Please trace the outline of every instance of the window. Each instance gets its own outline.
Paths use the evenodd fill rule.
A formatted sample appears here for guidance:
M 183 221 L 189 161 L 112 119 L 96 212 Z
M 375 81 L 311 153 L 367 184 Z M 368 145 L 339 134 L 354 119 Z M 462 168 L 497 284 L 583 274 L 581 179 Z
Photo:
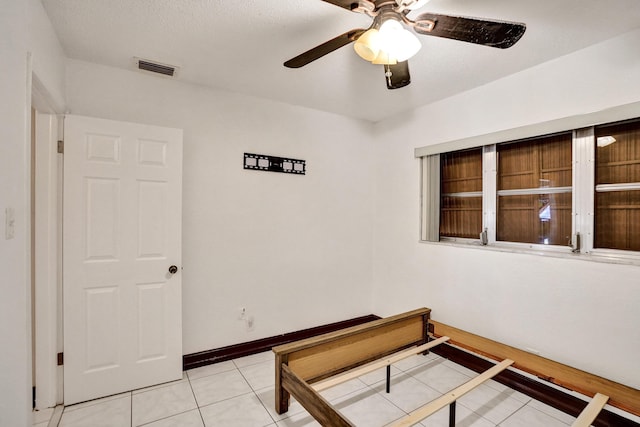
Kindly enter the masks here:
M 448 153 L 440 155 L 441 185 L 440 216 L 439 232 L 441 237 L 478 238 L 482 228 L 482 148 L 477 149 Z
M 594 247 L 627 250 L 640 251 L 640 121 L 629 123 L 595 127 L 596 150 L 595 194 L 595 232 Z
M 497 145 L 498 159 L 498 194 L 497 240 L 515 242 L 557 245 L 567 245 L 571 237 L 572 133 L 566 133 L 560 135 L 513 143 Z
M 640 119 L 588 127 L 560 133 L 448 152 L 440 151 L 441 146 L 416 149 L 416 155 L 422 157 L 422 241 L 433 241 L 467 239 L 466 243 L 497 245 L 504 248 L 519 247 L 588 254 L 609 259 L 640 261 Z M 454 142 L 460 148 L 468 147 L 468 139 Z

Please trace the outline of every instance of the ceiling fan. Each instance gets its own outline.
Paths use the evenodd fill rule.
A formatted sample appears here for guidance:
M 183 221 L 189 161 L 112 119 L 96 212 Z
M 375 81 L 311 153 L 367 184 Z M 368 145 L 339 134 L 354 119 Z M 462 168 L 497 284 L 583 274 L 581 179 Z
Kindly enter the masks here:
M 300 68 L 348 44 L 355 42 L 354 49 L 362 58 L 375 64 L 383 65 L 388 89 L 397 89 L 410 84 L 410 77 L 407 60 L 420 49 L 421 45 L 416 36 L 404 27 L 409 27 L 419 34 L 447 38 L 502 49 L 511 47 L 521 38 L 527 27 L 522 23 L 510 22 L 428 13 L 419 14 L 414 20 L 408 17 L 409 13 L 424 6 L 429 0 L 321 0 L 350 11 L 365 14 L 374 19 L 369 29 L 356 29 L 348 31 L 285 62 L 284 66 L 291 68 Z

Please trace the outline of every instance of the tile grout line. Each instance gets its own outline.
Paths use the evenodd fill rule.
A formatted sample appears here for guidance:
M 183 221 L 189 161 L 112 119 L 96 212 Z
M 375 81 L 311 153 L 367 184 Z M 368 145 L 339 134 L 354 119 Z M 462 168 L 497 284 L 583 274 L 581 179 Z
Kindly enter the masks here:
M 200 418 L 204 427 L 206 427 L 206 423 L 205 422 L 196 396 L 191 383 L 191 379 L 186 371 L 185 370 L 185 374 L 190 387 L 190 389 L 192 393 L 196 407 L 200 416 Z
M 229 397 L 206 404 L 207 405 L 198 406 L 198 409 L 207 407 L 220 403 L 235 399 L 240 397 L 249 395 L 253 393 L 254 394 L 256 394 L 252 391 L 251 391 L 240 394 L 230 397 Z
M 247 383 L 250 388 L 250 391 L 239 394 L 234 396 L 226 397 L 222 399 L 209 403 L 201 405 L 198 402 L 197 397 L 195 397 L 195 393 L 191 384 L 191 382 L 189 379 L 189 383 L 192 389 L 198 408 L 202 408 L 206 407 L 222 402 L 234 399 L 235 398 L 253 393 L 253 389 L 249 383 L 240 372 L 238 372 L 243 378 Z M 207 377 L 230 372 L 234 370 L 240 371 L 236 368 L 231 370 L 222 372 L 207 376 Z M 194 378 L 195 381 L 198 381 L 205 377 Z
M 193 409 L 190 409 L 170 415 L 153 420 L 152 421 L 146 422 L 137 426 L 132 426 L 135 427 L 142 427 L 150 425 L 158 422 L 159 421 L 166 420 L 174 417 L 180 415 L 185 414 L 194 410 L 197 409 L 197 408 Z
M 405 414 L 403 417 L 410 414 L 406 411 L 398 406 L 397 404 L 386 397 L 386 390 L 383 394 L 383 392 L 379 392 L 372 386 L 375 384 L 379 384 L 380 382 L 369 385 L 365 385 L 379 395 L 388 402 L 395 407 Z M 401 369 L 401 373 L 404 374 L 404 373 Z M 390 378 L 393 379 L 393 377 Z M 390 385 L 393 386 L 393 384 Z M 381 381 L 382 382 L 385 380 Z
M 191 378 L 188 374 L 187 371 L 184 371 L 185 373 L 189 379 L 189 380 L 194 379 L 192 380 L 197 380 L 211 376 L 221 374 L 223 373 L 232 371 L 237 368 L 235 366 L 227 370 L 223 370 L 218 372 L 215 372 L 210 374 L 199 376 L 195 378 Z
M 495 405 L 491 405 L 486 412 L 481 412 L 470 407 L 461 402 L 458 401 L 459 404 L 465 407 L 482 418 L 488 421 L 497 426 L 498 426 L 514 415 L 528 404 L 519 401 L 508 396 L 506 396 L 498 400 L 501 401 Z M 491 409 L 497 407 L 500 403 L 505 401 L 507 399 L 511 399 L 521 404 L 518 408 L 499 421 L 500 422 L 495 423 L 488 418 L 484 416 Z M 486 407 L 491 404 L 495 400 L 505 393 L 500 391 L 499 394 L 488 401 L 482 404 L 478 409 L 482 409 Z
M 516 413 L 523 409 L 527 407 L 531 410 L 532 410 L 536 411 L 557 421 L 565 425 L 569 426 L 571 424 L 568 424 L 563 420 L 555 416 L 528 404 L 534 399 L 531 399 L 526 405 L 522 407 L 517 411 L 512 414 L 512 417 Z M 506 419 L 502 421 L 502 422 L 506 421 Z M 507 419 L 511 417 L 511 416 L 507 418 Z
M 181 412 L 173 413 L 171 415 L 163 416 L 163 417 L 145 422 L 136 426 L 133 425 L 133 420 L 131 423 L 133 427 L 140 427 L 147 426 L 162 420 L 166 420 L 173 417 L 180 415 L 185 414 L 196 409 L 200 410 L 199 409 L 195 395 L 192 388 L 187 374 L 186 377 L 186 381 L 180 380 L 169 383 L 165 383 L 169 386 L 174 385 L 180 382 L 188 382 L 194 398 L 194 402 L 197 408 L 187 409 Z M 136 395 L 141 395 L 145 393 L 159 390 L 165 387 L 158 387 L 151 390 L 140 392 L 135 394 Z M 131 395 L 132 403 L 134 394 L 133 393 Z M 199 411 L 201 418 L 203 417 Z M 133 408 L 133 402 L 132 405 Z M 203 422 L 204 425 L 204 419 Z
M 277 424 L 277 422 L 273 417 L 266 407 L 265 408 L 264 404 L 259 398 L 254 388 L 239 368 L 236 368 L 241 376 L 246 381 L 255 397 L 266 412 L 273 422 L 272 424 Z M 247 365 L 250 366 L 252 365 Z
M 526 406 L 527 406 L 531 409 L 535 410 L 544 414 L 568 426 L 570 425 L 564 420 L 557 416 L 553 414 L 544 411 L 531 405 L 528 404 L 532 402 L 528 402 Z M 569 416 L 571 415 L 567 414 L 565 414 Z
M 513 413 L 499 423 L 495 424 L 490 420 L 486 418 L 480 413 L 474 410 L 458 400 L 455 400 L 457 404 L 462 406 L 472 413 L 479 417 L 481 419 L 495 426 L 499 426 L 499 424 L 503 422 L 521 409 L 529 403 L 525 403 Z M 406 375 L 434 391 L 438 393 L 442 396 L 448 392 L 441 392 L 432 387 L 427 383 L 416 377 L 409 372 L 414 369 L 425 364 L 421 364 L 405 371 L 399 368 L 402 374 Z M 389 399 L 385 397 L 386 393 L 378 392 L 384 398 L 406 414 L 410 414 L 401 408 L 400 408 L 393 402 Z M 460 374 L 468 377 L 468 375 L 448 365 L 449 368 L 453 369 Z M 502 391 L 494 390 L 502 394 Z M 385 380 L 375 383 L 378 384 Z M 426 418 L 420 421 L 423 422 Z
M 253 391 L 253 393 L 255 397 L 267 413 L 273 422 L 274 423 L 268 424 L 271 425 L 277 425 L 277 422 L 273 417 L 267 408 L 259 397 L 255 391 Z

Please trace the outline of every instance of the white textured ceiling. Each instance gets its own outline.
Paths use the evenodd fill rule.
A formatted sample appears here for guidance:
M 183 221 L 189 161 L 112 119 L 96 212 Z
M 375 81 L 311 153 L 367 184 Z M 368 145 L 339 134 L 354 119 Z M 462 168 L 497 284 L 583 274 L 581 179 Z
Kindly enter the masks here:
M 125 69 L 133 69 L 133 56 L 179 66 L 178 80 L 308 107 L 375 122 L 394 115 L 450 96 L 640 27 L 640 1 L 631 0 L 432 0 L 416 13 L 433 12 L 527 23 L 527 32 L 513 48 L 502 50 L 434 37 L 419 36 L 423 46 L 420 52 L 409 61 L 412 83 L 407 87 L 391 91 L 386 89 L 382 66 L 375 66 L 360 59 L 348 45 L 300 69 L 285 69 L 283 62 L 317 45 L 351 29 L 369 27 L 370 18 L 318 0 L 41 0 L 68 57 Z

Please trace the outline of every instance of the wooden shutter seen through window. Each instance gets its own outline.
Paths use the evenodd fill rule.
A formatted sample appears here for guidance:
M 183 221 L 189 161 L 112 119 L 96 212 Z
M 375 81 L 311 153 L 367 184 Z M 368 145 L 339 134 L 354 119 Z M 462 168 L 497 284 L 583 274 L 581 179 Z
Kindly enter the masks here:
M 595 224 L 595 232 L 594 247 L 601 248 L 640 251 L 640 121 L 628 123 L 595 127 L 596 147 L 596 165 Z
M 571 236 L 572 172 L 572 133 L 565 133 L 520 142 L 501 144 L 497 145 L 498 161 L 497 186 L 498 190 L 497 240 L 515 242 L 556 245 L 567 245 Z
M 441 154 L 441 198 L 440 221 L 440 237 L 478 238 L 482 228 L 482 148 Z

